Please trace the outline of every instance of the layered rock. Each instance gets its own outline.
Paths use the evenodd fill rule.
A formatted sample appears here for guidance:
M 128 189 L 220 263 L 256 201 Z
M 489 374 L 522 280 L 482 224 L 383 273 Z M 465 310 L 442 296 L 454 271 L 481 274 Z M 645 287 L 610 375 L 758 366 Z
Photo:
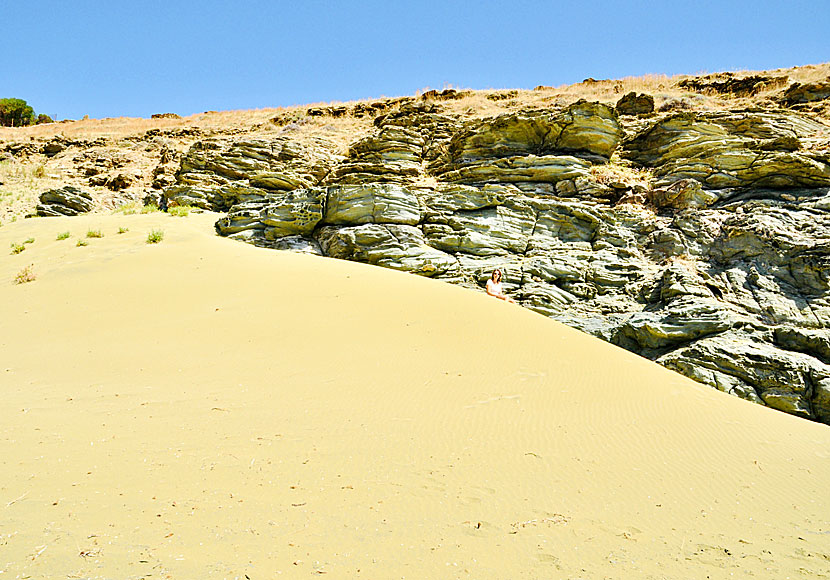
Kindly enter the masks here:
M 623 96 L 616 104 L 616 109 L 620 115 L 642 115 L 654 112 L 654 99 L 651 95 L 645 94 L 638 94 L 632 91 Z
M 739 76 L 734 73 L 726 72 L 699 77 L 685 79 L 676 84 L 680 87 L 709 94 L 720 94 L 738 97 L 744 97 L 754 95 L 762 91 L 786 85 L 788 76 L 771 76 L 761 75 Z
M 95 206 L 95 202 L 91 194 L 72 186 L 64 186 L 66 187 L 50 190 L 42 193 L 39 198 L 40 202 L 36 207 L 36 215 L 41 217 L 72 216 L 91 211 Z
M 250 138 L 237 140 L 221 139 L 209 139 L 195 143 L 183 158 L 176 179 L 176 185 L 166 188 L 162 194 L 168 203 L 193 206 L 218 211 L 227 211 L 233 204 L 261 200 L 268 192 L 288 191 L 317 185 L 328 175 L 331 169 L 340 159 L 334 152 L 334 146 L 326 141 L 318 139 L 309 144 L 301 144 L 283 137 L 269 138 Z
M 826 156 L 813 154 L 804 147 L 805 142 L 827 139 L 830 129 L 819 123 L 792 113 L 741 112 L 737 113 L 683 113 L 672 115 L 655 123 L 624 143 L 624 157 L 653 169 L 664 185 L 683 179 L 694 179 L 707 189 L 727 191 L 766 188 L 778 189 L 793 188 L 814 188 L 830 186 L 830 165 Z
M 786 89 L 780 97 L 780 101 L 789 106 L 800 104 L 810 103 L 827 99 L 830 99 L 830 78 L 823 82 L 815 83 L 804 83 L 806 84 L 795 83 Z
M 504 288 L 525 307 L 591 333 L 722 390 L 803 417 L 830 423 L 830 175 L 821 149 L 829 140 L 826 126 L 793 113 L 739 112 L 659 115 L 621 144 L 623 133 L 614 110 L 604 105 L 581 102 L 562 110 L 521 112 L 469 123 L 445 117 L 433 104 L 411 102 L 376 119 L 376 132 L 352 145 L 346 158 L 315 174 L 313 159 L 262 168 L 260 156 L 193 152 L 200 163 L 184 163 L 179 179 L 215 208 L 231 208 L 217 224 L 219 233 L 259 245 L 366 262 L 480 289 L 495 267 L 503 269 Z M 612 156 L 621 151 L 633 166 L 650 168 L 660 179 L 652 190 L 635 194 L 631 186 L 601 177 Z M 262 150 L 245 144 L 241 151 Z M 227 144 L 222 151 L 240 151 Z

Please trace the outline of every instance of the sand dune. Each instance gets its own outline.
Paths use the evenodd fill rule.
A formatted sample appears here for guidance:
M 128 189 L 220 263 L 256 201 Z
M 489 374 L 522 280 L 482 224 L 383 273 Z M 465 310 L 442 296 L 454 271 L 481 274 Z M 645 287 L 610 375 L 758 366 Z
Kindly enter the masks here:
M 34 236 L 21 254 L 0 256 L 0 578 L 303 578 L 322 574 L 335 578 L 830 578 L 830 429 L 710 390 L 645 360 L 522 309 L 458 287 L 364 265 L 259 249 L 213 236 L 211 214 L 179 218 L 155 214 L 26 220 L 0 227 L 0 249 Z M 30 263 L 38 280 L 14 286 L 13 276 Z M 101 230 L 105 237 L 75 246 L 89 228 Z M 162 244 L 144 243 L 151 228 L 165 230 Z

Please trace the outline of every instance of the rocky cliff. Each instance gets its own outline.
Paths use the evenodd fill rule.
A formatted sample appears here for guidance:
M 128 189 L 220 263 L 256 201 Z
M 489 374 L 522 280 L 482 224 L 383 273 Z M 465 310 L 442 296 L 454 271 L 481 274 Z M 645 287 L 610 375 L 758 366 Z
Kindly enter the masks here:
M 360 261 L 479 288 L 496 266 L 504 271 L 507 291 L 526 307 L 624 347 L 715 388 L 799 416 L 830 423 L 830 254 L 830 126 L 788 109 L 622 115 L 610 105 L 582 101 L 560 108 L 525 110 L 469 122 L 444 113 L 438 102 L 410 100 L 375 118 L 373 133 L 351 144 L 345 156 L 323 140 L 302 146 L 288 139 L 213 139 L 196 143 L 183 158 L 176 185 L 163 190 L 167 203 L 192 205 L 227 213 L 215 226 L 221 235 L 263 246 Z
M 163 205 L 188 205 L 225 213 L 216 225 L 218 234 L 260 246 L 365 262 L 480 289 L 495 267 L 503 269 L 506 290 L 523 306 L 637 353 L 712 387 L 798 416 L 830 424 L 830 82 L 791 82 L 783 75 L 688 77 L 676 85 L 691 93 L 669 98 L 635 93 L 619 95 L 612 101 L 577 100 L 540 86 L 529 102 L 512 90 L 486 94 L 487 107 L 505 106 L 491 115 L 472 114 L 470 93 L 450 91 L 344 106 L 309 108 L 300 116 L 285 112 L 270 120 L 272 130 L 193 132 L 181 152 L 156 143 L 164 154 L 152 173 L 154 191 L 147 199 Z M 322 131 L 299 138 L 298 126 L 310 119 L 329 129 L 346 119 L 362 125 L 348 146 Z M 52 189 L 43 211 L 67 213 Z M 586 87 L 606 86 L 619 93 L 614 82 L 585 80 Z M 68 188 L 69 201 L 84 194 Z

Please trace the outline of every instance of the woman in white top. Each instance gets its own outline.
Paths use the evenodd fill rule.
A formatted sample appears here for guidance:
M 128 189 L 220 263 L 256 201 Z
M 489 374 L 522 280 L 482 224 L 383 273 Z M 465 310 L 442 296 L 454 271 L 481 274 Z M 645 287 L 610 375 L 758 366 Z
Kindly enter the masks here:
M 513 299 L 505 295 L 502 288 L 501 277 L 502 279 L 502 273 L 500 269 L 495 269 L 492 274 L 486 285 L 486 291 L 488 295 L 492 296 L 511 303 L 516 303 Z

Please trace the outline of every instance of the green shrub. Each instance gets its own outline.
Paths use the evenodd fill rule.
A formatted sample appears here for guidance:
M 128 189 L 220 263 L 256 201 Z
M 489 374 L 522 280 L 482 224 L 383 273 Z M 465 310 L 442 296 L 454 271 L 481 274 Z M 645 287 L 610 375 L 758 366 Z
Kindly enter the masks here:
M 23 244 L 31 244 L 35 242 L 35 238 L 31 237 L 24 240 Z
M 76 245 L 76 247 L 79 247 L 88 246 L 88 242 L 86 240 L 82 239 L 78 239 Z
M 38 178 L 42 178 L 46 177 L 46 173 L 45 166 L 41 164 L 36 167 L 35 168 L 32 172 L 33 177 Z
M 162 241 L 164 237 L 164 233 L 162 230 L 158 230 L 154 229 L 148 235 L 147 240 L 146 240 L 148 244 L 153 244 L 158 243 Z
M 64 240 L 69 238 L 70 236 L 70 232 L 66 231 L 66 232 L 59 233 L 56 238 L 58 240 Z
M 86 236 L 88 238 L 101 238 L 104 236 L 103 235 L 100 229 L 98 230 L 93 230 L 91 229 L 87 231 Z
M 157 208 L 159 207 L 152 203 L 142 207 L 141 212 L 143 214 L 153 213 L 161 211 Z
M 34 124 L 38 124 L 53 123 L 54 121 L 49 115 L 41 113 L 42 114 L 38 114 L 36 119 Z
M 25 244 L 21 244 L 12 242 L 11 245 L 11 254 L 13 255 L 18 254 L 22 252 L 26 249 Z
M 120 226 L 117 232 L 119 234 L 127 233 L 129 230 L 129 228 L 121 227 Z

